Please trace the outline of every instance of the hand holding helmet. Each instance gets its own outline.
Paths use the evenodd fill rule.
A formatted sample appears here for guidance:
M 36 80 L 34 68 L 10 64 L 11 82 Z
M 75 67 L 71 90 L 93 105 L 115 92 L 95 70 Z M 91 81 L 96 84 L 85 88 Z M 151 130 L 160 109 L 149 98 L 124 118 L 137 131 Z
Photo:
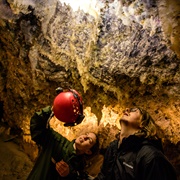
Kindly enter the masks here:
M 81 123 L 84 118 L 83 112 L 83 108 L 82 99 L 80 95 L 76 90 L 72 89 L 68 89 L 67 91 L 63 91 L 63 89 L 61 88 L 57 88 L 56 90 L 59 94 L 56 96 L 54 100 L 52 109 L 54 114 L 57 119 L 65 123 L 64 126 L 74 126 Z

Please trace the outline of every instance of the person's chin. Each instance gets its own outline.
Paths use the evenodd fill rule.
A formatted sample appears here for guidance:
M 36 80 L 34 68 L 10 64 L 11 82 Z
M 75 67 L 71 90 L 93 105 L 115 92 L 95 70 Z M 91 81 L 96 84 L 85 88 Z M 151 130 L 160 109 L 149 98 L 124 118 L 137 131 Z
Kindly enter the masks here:
M 128 121 L 124 118 L 121 118 L 119 121 L 120 123 L 124 121 Z
M 79 138 L 77 139 L 76 139 L 75 143 L 80 144 L 81 144 L 81 142 Z
M 79 139 L 76 139 L 75 142 L 75 144 L 79 143 Z
M 119 122 L 121 123 L 119 124 L 125 123 L 123 124 L 128 124 L 128 120 L 124 119 L 126 118 L 121 118 Z

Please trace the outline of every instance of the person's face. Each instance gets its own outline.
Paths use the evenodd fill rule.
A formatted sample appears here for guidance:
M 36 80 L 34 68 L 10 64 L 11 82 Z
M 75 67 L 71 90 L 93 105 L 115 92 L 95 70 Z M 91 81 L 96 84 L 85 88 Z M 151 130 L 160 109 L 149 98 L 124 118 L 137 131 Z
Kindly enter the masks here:
M 130 126 L 136 129 L 138 129 L 140 125 L 141 121 L 142 115 L 139 109 L 135 107 L 136 108 L 126 108 L 123 112 L 123 114 L 120 120 L 120 124 L 124 122 L 127 126 Z
M 96 141 L 96 135 L 93 133 L 87 133 L 84 135 L 82 135 L 77 138 L 76 137 L 75 144 L 76 148 L 80 151 L 86 154 L 90 154 L 92 153 L 90 149 L 95 145 Z

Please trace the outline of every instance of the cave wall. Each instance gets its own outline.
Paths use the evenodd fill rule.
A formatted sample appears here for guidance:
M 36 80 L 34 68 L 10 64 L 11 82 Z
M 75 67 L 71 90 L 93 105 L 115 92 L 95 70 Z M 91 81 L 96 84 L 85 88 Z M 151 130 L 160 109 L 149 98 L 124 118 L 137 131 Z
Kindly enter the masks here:
M 36 110 L 52 103 L 53 99 L 56 95 L 55 88 L 59 86 L 66 88 L 74 88 L 79 91 L 82 95 L 84 103 L 84 109 L 88 112 L 84 122 L 76 129 L 72 131 L 65 129 L 64 132 L 70 139 L 80 133 L 84 123 L 86 127 L 90 120 L 94 124 L 87 127 L 105 132 L 101 138 L 105 138 L 107 133 L 105 129 L 111 130 L 112 134 L 108 140 L 101 140 L 106 146 L 112 140 L 123 108 L 130 106 L 140 106 L 148 110 L 155 120 L 160 129 L 169 157 L 171 150 L 179 152 L 180 122 L 180 70 L 179 66 L 180 56 L 180 40 L 179 36 L 180 32 L 180 2 L 173 0 L 171 2 L 167 0 L 156 1 L 152 0 L 143 0 L 121 1 L 115 0 L 107 1 L 99 0 L 96 7 L 90 6 L 86 10 L 82 8 L 74 9 L 73 6 L 65 1 L 51 0 L 25 0 L 0 0 L 0 46 L 0 101 L 4 101 L 4 120 L 13 129 L 19 129 L 25 140 L 29 142 L 29 119 Z M 177 157 L 170 157 L 174 164 L 178 163 Z M 59 128 L 58 124 L 55 128 Z

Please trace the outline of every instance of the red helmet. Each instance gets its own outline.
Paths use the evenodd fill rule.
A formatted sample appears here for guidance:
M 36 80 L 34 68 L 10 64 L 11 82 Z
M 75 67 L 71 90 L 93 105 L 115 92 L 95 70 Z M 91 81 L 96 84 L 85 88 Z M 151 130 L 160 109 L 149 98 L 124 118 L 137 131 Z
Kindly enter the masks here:
M 53 110 L 55 117 L 59 120 L 63 122 L 65 122 L 65 126 L 72 126 L 81 123 L 84 117 L 83 112 L 82 99 L 80 95 L 77 91 L 73 89 L 69 89 L 68 91 L 61 91 L 55 98 L 53 104 Z

